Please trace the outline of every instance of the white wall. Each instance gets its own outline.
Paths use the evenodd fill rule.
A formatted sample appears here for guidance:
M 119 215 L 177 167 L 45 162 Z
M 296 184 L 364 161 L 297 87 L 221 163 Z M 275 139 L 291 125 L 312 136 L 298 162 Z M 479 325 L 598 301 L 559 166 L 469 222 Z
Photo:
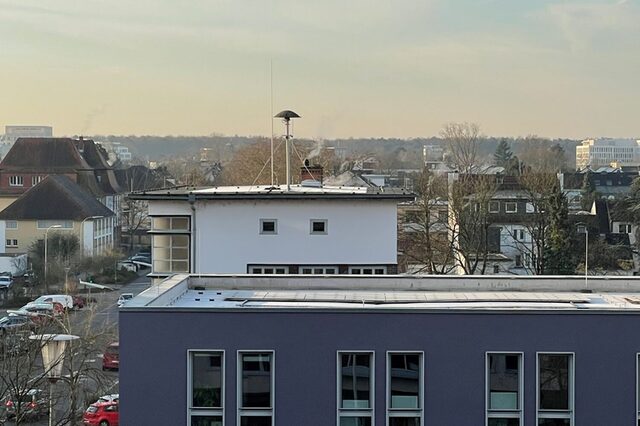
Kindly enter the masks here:
M 349 264 L 397 264 L 397 203 L 393 201 L 328 201 L 306 200 L 302 201 L 253 201 L 197 202 L 196 207 L 196 273 L 246 273 L 246 264 L 321 264 L 326 265 Z M 191 211 L 188 203 L 164 203 L 164 209 L 157 203 L 150 202 L 150 214 L 184 214 Z M 259 230 L 260 218 L 278 219 L 278 235 L 260 235 Z M 310 219 L 328 219 L 328 235 L 310 235 Z

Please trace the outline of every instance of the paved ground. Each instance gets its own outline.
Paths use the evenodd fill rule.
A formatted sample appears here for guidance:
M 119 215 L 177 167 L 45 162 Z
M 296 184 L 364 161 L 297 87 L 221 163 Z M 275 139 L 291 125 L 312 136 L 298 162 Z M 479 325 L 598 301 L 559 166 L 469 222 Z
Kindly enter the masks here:
M 90 297 L 95 297 L 97 304 L 95 307 L 95 313 L 92 314 L 87 310 L 72 313 L 71 321 L 77 325 L 82 324 L 86 318 L 91 318 L 91 324 L 92 330 L 100 330 L 112 327 L 117 331 L 118 315 L 117 300 L 121 293 L 132 293 L 136 295 L 150 286 L 150 279 L 143 274 L 133 281 L 116 289 L 115 291 L 106 293 L 93 293 Z M 107 379 L 110 386 L 109 393 L 118 393 L 118 372 L 107 372 Z M 48 416 L 29 423 L 21 422 L 21 424 L 27 424 L 35 426 L 44 426 L 48 424 Z M 101 352 L 97 351 L 94 357 L 90 357 L 89 362 L 95 362 L 97 367 L 101 366 L 102 356 Z M 0 425 L 14 425 L 14 422 L 3 422 L 0 418 Z M 63 389 L 63 385 L 59 384 L 53 387 Z M 0 316 L 5 316 L 6 311 L 0 311 Z M 66 403 L 64 400 L 58 403 L 60 404 Z

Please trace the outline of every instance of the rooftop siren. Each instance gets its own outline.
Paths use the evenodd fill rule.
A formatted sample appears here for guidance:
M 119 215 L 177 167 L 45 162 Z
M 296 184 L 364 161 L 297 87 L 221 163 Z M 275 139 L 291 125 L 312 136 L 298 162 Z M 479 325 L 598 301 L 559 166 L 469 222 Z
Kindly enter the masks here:
M 285 142 L 286 164 L 286 179 L 287 189 L 289 192 L 291 183 L 290 172 L 290 150 L 289 141 L 293 136 L 290 131 L 291 123 L 291 118 L 301 118 L 298 114 L 290 110 L 284 110 L 279 113 L 275 115 L 275 118 L 282 118 L 286 128 Z M 272 162 L 273 164 L 273 157 Z

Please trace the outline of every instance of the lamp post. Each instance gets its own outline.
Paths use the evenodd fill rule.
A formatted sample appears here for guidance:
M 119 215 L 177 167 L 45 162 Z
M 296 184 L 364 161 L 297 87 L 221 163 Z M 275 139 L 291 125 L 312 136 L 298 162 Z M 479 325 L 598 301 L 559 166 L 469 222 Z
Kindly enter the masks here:
M 585 238 L 585 260 L 584 264 L 585 270 L 585 291 L 588 291 L 588 247 L 589 233 L 587 224 L 581 222 L 576 224 L 578 228 L 578 230 L 582 229 L 584 230 Z
M 49 287 L 47 278 L 48 266 L 47 260 L 48 252 L 48 231 L 53 228 L 61 228 L 61 224 L 56 224 L 58 225 L 52 225 L 47 228 L 45 232 L 44 253 L 44 279 L 45 283 L 46 293 L 49 293 Z
M 65 350 L 68 343 L 79 338 L 78 336 L 65 334 L 41 334 L 28 337 L 32 340 L 40 341 L 44 371 L 50 383 L 49 402 L 49 426 L 53 426 L 53 386 L 58 380 L 62 378 L 62 370 L 65 354 Z
M 105 216 L 91 216 L 86 218 L 81 222 L 81 258 L 84 258 L 84 228 L 85 222 L 88 220 L 102 219 Z M 94 233 L 95 235 L 95 231 L 94 229 Z M 93 237 L 92 240 L 93 242 Z

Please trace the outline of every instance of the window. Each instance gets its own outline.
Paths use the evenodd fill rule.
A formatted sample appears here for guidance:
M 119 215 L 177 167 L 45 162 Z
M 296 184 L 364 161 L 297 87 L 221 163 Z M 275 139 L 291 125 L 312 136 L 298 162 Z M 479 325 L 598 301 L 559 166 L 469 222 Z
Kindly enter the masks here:
M 243 426 L 273 426 L 274 400 L 274 352 L 238 352 L 238 392 L 237 396 L 238 416 L 238 425 Z
M 73 229 L 73 221 L 68 221 L 46 220 L 38 220 L 37 223 L 37 228 L 40 229 L 47 229 L 55 225 L 60 225 L 60 228 L 54 228 L 57 229 Z
M 631 233 L 631 224 L 619 224 L 618 227 L 618 233 Z
M 249 273 L 254 274 L 289 274 L 289 266 L 273 265 L 249 265 L 248 268 Z
M 520 426 L 523 421 L 523 392 L 522 353 L 486 353 L 486 404 L 487 426 Z
M 5 225 L 6 229 L 18 229 L 18 222 L 13 220 L 9 220 L 5 222 Z
M 515 267 L 522 267 L 523 265 L 522 261 L 522 257 L 519 253 L 518 255 L 515 255 Z
M 387 269 L 386 266 L 349 266 L 349 274 L 362 275 L 383 275 L 387 273 Z
M 40 175 L 36 176 L 32 176 L 31 183 L 33 187 L 42 181 L 44 177 Z
M 506 202 L 505 205 L 505 212 L 508 213 L 516 213 L 517 211 L 517 203 L 515 202 Z
M 18 240 L 16 239 L 7 239 L 6 242 L 6 246 L 9 247 L 17 247 L 18 245 Z
M 573 354 L 559 353 L 539 353 L 537 365 L 537 426 L 573 426 L 574 368 L 573 364 L 574 360 Z
M 189 423 L 192 426 L 222 426 L 224 411 L 224 353 L 220 351 L 189 351 L 188 379 L 189 377 L 188 391 Z
M 152 217 L 152 231 L 157 232 L 178 231 L 182 231 L 186 232 L 190 231 L 190 217 Z
M 423 422 L 423 395 L 424 391 L 423 374 L 423 352 L 388 352 L 387 357 L 387 425 L 392 426 L 421 426 Z
M 327 220 L 315 219 L 311 219 L 310 222 L 310 233 L 314 235 L 326 235 L 328 232 L 328 222 Z
M 328 275 L 337 274 L 338 269 L 337 266 L 301 266 L 299 269 L 300 273 L 305 274 Z
M 513 234 L 515 240 L 518 240 L 523 241 L 524 239 L 524 230 L 522 229 L 514 229 Z
M 190 267 L 189 262 L 190 239 L 188 235 L 157 234 L 153 236 L 152 259 L 154 272 L 168 273 L 181 272 L 189 272 Z
M 277 234 L 277 219 L 260 219 L 260 234 L 271 235 Z
M 448 221 L 448 211 L 444 210 L 440 210 L 439 212 L 438 210 L 438 221 L 442 223 L 447 223 Z
M 374 422 L 374 381 L 372 371 L 374 367 L 374 352 L 338 352 L 337 368 L 338 372 L 337 388 L 338 426 L 372 426 Z
M 489 204 L 489 212 L 492 213 L 499 213 L 500 209 L 500 202 L 498 201 L 490 201 Z
M 637 354 L 636 357 L 636 392 L 636 408 L 638 423 L 637 421 L 638 426 L 640 426 L 640 354 Z
M 9 183 L 10 186 L 23 186 L 23 176 L 10 176 Z
M 493 273 L 496 274 L 500 272 L 500 268 L 499 265 L 495 264 L 494 266 L 493 264 Z

